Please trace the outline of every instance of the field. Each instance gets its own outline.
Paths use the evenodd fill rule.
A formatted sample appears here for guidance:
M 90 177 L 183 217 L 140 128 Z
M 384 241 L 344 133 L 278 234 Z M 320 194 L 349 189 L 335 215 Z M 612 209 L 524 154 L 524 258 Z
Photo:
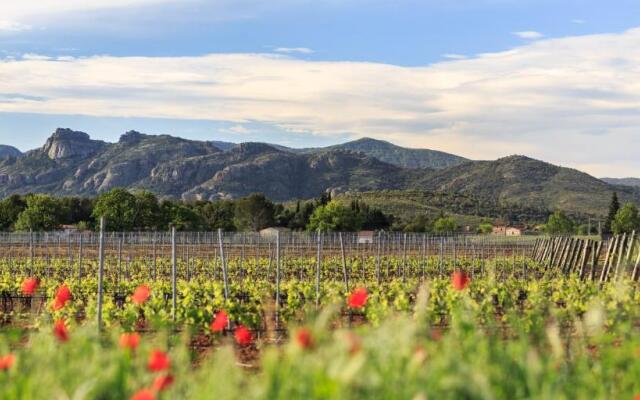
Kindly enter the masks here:
M 266 237 L 253 234 L 218 233 L 190 233 L 62 234 L 8 234 L 0 237 L 0 398 L 15 399 L 281 398 L 286 399 L 329 398 L 574 399 L 581 398 L 632 399 L 640 393 L 639 295 L 632 271 L 638 248 L 634 236 L 592 246 L 612 250 L 589 253 L 588 242 L 564 239 L 457 237 L 394 234 L 374 235 L 372 243 L 358 243 L 356 234 L 287 234 Z M 600 272 L 613 266 L 610 276 Z

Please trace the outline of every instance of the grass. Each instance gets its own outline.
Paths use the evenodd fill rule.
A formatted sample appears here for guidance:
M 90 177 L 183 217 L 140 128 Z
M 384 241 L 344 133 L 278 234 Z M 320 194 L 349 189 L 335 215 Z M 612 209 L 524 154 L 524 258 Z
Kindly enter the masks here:
M 303 326 L 291 327 L 290 340 L 279 346 L 260 341 L 243 347 L 234 343 L 233 336 L 215 335 L 217 346 L 203 354 L 190 348 L 187 334 L 176 336 L 165 331 L 143 336 L 136 351 L 124 350 L 118 344 L 121 328 L 113 327 L 99 335 L 94 325 L 70 326 L 70 339 L 63 344 L 51 332 L 51 321 L 46 318 L 37 321 L 38 330 L 26 337 L 19 330 L 4 328 L 0 337 L 0 355 L 13 353 L 17 361 L 8 370 L 0 371 L 0 399 L 128 399 L 142 388 L 151 388 L 158 377 L 170 374 L 176 379 L 165 391 L 154 391 L 154 398 L 163 399 L 547 399 L 633 399 L 640 391 L 640 338 L 631 322 L 620 321 L 609 325 L 606 306 L 594 301 L 583 315 L 574 315 L 569 327 L 561 326 L 555 317 L 561 310 L 550 308 L 541 320 L 509 311 L 507 316 L 511 330 L 506 334 L 499 320 L 478 321 L 479 311 L 466 290 L 460 293 L 446 329 L 429 324 L 428 308 L 431 289 L 426 285 L 420 292 L 413 312 L 389 312 L 376 324 L 365 324 L 351 328 L 332 328 L 340 307 L 328 307 L 318 313 L 311 311 Z M 147 366 L 150 354 L 155 349 L 168 352 L 171 362 L 169 370 L 150 372 Z M 253 368 L 247 368 L 242 359 L 243 353 L 256 351 L 260 353 Z M 628 298 L 636 289 L 620 285 L 617 297 Z M 299 339 L 300 328 L 309 333 L 307 342 Z

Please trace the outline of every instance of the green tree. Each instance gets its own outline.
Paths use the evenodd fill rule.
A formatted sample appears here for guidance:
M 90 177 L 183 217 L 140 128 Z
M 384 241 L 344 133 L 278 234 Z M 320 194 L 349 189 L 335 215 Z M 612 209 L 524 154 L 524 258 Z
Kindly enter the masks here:
M 275 225 L 275 205 L 261 193 L 255 193 L 243 198 L 237 200 L 235 205 L 234 222 L 236 227 L 240 230 L 258 231 L 267 227 Z
M 394 226 L 394 228 L 398 228 L 406 232 L 428 232 L 431 226 L 431 222 L 427 216 L 422 214 L 406 222 L 405 226 Z
M 493 225 L 490 223 L 482 223 L 478 226 L 477 231 L 478 233 L 483 234 L 489 234 L 493 232 Z
M 0 201 L 0 230 L 4 231 L 8 230 L 12 228 L 16 222 L 20 213 L 27 207 L 26 201 L 19 195 L 15 194 Z
M 318 231 L 322 232 L 335 231 L 356 231 L 361 229 L 362 221 L 359 214 L 351 208 L 343 206 L 335 201 L 331 201 L 327 205 L 321 206 L 316 208 L 310 218 L 309 224 L 307 226 L 307 231 Z
M 88 198 L 70 197 L 64 197 L 59 199 L 58 199 L 61 209 L 62 224 L 76 224 L 82 221 L 89 223 L 92 222 L 93 200 Z
M 640 217 L 638 209 L 635 205 L 631 203 L 626 203 L 622 208 L 618 210 L 612 223 L 612 232 L 616 234 L 630 233 L 635 230 L 637 231 L 640 230 Z
M 136 212 L 134 219 L 134 227 L 138 229 L 146 230 L 158 228 L 164 228 L 164 222 L 163 217 L 157 197 L 152 193 L 148 191 L 142 191 L 135 194 Z
M 552 235 L 568 234 L 572 234 L 575 230 L 575 225 L 573 220 L 572 220 L 561 211 L 557 211 L 550 216 L 546 225 L 545 226 L 545 232 Z
M 235 231 L 236 227 L 234 223 L 235 205 L 233 201 L 227 200 L 219 200 L 221 201 L 207 202 L 196 205 L 196 209 L 201 219 L 205 229 L 212 230 L 222 229 L 224 231 Z
M 136 197 L 132 194 L 125 190 L 120 188 L 116 188 L 102 194 L 97 198 L 92 215 L 98 221 L 101 217 L 105 218 L 106 229 L 110 231 L 132 231 L 136 224 L 137 208 Z
M 454 218 L 449 216 L 442 216 L 435 221 L 433 228 L 434 232 L 439 233 L 445 233 L 447 234 L 455 232 L 460 229 Z
M 168 201 L 164 201 L 161 206 L 163 217 L 163 221 L 164 221 L 173 226 L 178 230 L 191 231 L 199 229 L 201 225 L 201 221 L 199 216 L 193 209 L 181 204 Z
M 23 231 L 49 231 L 59 228 L 61 219 L 61 211 L 60 202 L 52 196 L 41 194 L 34 194 L 26 197 L 26 208 L 19 215 L 15 225 L 16 230 Z
M 603 233 L 609 234 L 613 232 L 612 225 L 617 213 L 620 209 L 620 205 L 618 197 L 616 192 L 614 192 L 610 203 L 608 215 L 603 228 Z

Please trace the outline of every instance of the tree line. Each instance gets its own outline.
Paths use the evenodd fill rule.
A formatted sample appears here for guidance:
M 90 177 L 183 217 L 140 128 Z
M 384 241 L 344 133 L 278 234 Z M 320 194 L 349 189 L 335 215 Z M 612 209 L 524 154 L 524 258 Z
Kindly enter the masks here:
M 627 203 L 621 206 L 617 195 L 614 191 L 610 204 L 606 220 L 601 228 L 601 232 L 598 232 L 598 226 L 592 225 L 578 224 L 564 213 L 560 211 L 557 211 L 551 215 L 544 227 L 544 231 L 549 234 L 559 235 L 564 234 L 571 234 L 590 235 L 598 233 L 609 235 L 610 234 L 617 234 L 630 233 L 634 231 L 640 231 L 640 213 L 636 205 L 632 203 Z
M 431 219 L 423 215 L 408 221 L 401 221 L 357 199 L 345 204 L 332 200 L 327 193 L 314 200 L 300 201 L 286 205 L 273 202 L 258 192 L 237 200 L 199 201 L 188 202 L 166 199 L 159 200 L 153 193 L 146 191 L 130 192 L 123 189 L 113 189 L 94 198 L 70 197 L 56 197 L 44 194 L 11 195 L 0 202 L 0 231 L 48 231 L 57 230 L 66 225 L 75 225 L 81 230 L 94 230 L 100 217 L 105 217 L 108 229 L 112 231 L 141 231 L 166 230 L 171 226 L 187 231 L 207 231 L 221 229 L 225 231 L 257 231 L 269 227 L 284 227 L 292 230 L 327 231 L 398 230 L 409 232 L 452 233 L 461 229 L 455 218 L 442 214 Z M 603 234 L 617 234 L 640 229 L 640 218 L 637 206 L 630 203 L 621 206 L 617 196 L 614 192 L 607 218 L 602 229 Z M 597 226 L 579 225 L 560 210 L 550 216 L 543 229 L 547 234 L 598 234 Z M 491 233 L 493 224 L 486 222 L 478 226 L 477 233 Z
M 257 193 L 235 200 L 203 201 L 186 202 L 166 199 L 160 201 L 153 193 L 146 191 L 132 192 L 122 189 L 113 189 L 94 198 L 66 197 L 56 197 L 44 194 L 13 195 L 0 201 L 0 231 L 47 231 L 56 230 L 66 225 L 75 225 L 81 230 L 94 230 L 101 216 L 105 218 L 107 228 L 112 231 L 138 231 L 165 230 L 174 225 L 179 230 L 194 230 L 258 231 L 267 227 L 284 227 L 294 230 L 330 230 L 389 229 L 393 218 L 358 201 L 352 202 L 350 206 L 344 206 L 332 201 L 327 194 L 317 199 L 297 202 L 293 208 L 274 203 L 262 194 Z

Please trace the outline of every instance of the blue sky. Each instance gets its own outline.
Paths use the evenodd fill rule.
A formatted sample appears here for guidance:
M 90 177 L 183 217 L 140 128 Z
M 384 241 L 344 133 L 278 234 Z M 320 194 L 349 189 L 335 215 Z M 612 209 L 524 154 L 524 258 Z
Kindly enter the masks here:
M 592 0 L 315 0 L 26 0 L 0 5 L 0 143 L 11 144 L 24 150 L 40 146 L 55 127 L 63 126 L 86 131 L 94 137 L 112 141 L 129 129 L 201 139 L 237 141 L 260 140 L 302 147 L 329 144 L 363 136 L 372 136 L 409 146 L 434 148 L 480 159 L 494 158 L 514 153 L 525 154 L 600 175 L 627 176 L 638 170 L 640 94 L 629 81 L 637 80 L 638 58 L 632 54 L 639 42 L 640 4 L 637 0 L 596 1 Z

